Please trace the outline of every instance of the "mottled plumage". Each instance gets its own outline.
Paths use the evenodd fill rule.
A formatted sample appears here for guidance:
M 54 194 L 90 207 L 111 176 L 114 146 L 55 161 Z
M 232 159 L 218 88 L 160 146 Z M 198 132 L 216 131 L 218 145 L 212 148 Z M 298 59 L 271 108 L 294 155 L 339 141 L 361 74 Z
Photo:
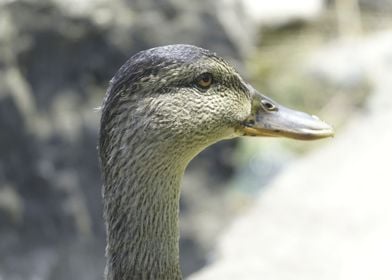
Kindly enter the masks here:
M 107 258 L 106 277 L 111 280 L 134 279 L 181 279 L 178 244 L 179 234 L 178 215 L 181 178 L 188 163 L 195 155 L 208 146 L 222 139 L 245 135 L 281 135 L 295 138 L 314 139 L 329 136 L 332 130 L 322 122 L 302 113 L 295 112 L 297 119 L 303 117 L 314 126 L 318 124 L 321 128 L 311 127 L 307 124 L 301 131 L 292 131 L 292 121 L 289 130 L 274 128 L 274 119 L 280 116 L 279 111 L 289 110 L 260 94 L 242 79 L 233 67 L 215 54 L 203 49 L 187 45 L 172 45 L 142 51 L 130 58 L 119 70 L 111 81 L 103 103 L 99 147 L 104 184 L 103 188 L 104 212 L 107 229 Z M 202 88 L 199 77 L 207 72 L 212 79 L 211 85 Z M 263 123 L 263 118 L 272 119 L 272 124 Z

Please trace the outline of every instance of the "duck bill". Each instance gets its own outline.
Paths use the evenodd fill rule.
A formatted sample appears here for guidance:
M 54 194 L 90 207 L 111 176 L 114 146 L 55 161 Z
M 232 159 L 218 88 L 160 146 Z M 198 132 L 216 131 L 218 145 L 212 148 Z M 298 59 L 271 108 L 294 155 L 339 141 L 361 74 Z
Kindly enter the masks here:
M 258 93 L 254 101 L 256 103 L 253 107 L 253 113 L 249 120 L 245 122 L 242 130 L 245 135 L 250 136 L 260 136 L 283 137 L 302 140 L 314 140 L 333 136 L 334 134 L 333 128 L 329 125 L 321 120 L 316 116 L 290 109 L 278 104 L 274 101 Z

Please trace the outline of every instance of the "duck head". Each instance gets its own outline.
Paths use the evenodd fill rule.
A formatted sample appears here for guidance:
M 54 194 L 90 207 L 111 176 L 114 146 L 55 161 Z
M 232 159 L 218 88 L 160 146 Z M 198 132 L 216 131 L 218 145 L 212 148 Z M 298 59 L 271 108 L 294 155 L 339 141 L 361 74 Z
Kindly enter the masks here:
M 169 45 L 146 50 L 138 53 L 129 59 L 120 69 L 112 80 L 106 96 L 104 109 L 102 117 L 105 123 L 121 121 L 127 125 L 128 132 L 143 138 L 147 141 L 157 141 L 180 149 L 198 151 L 219 140 L 241 136 L 266 136 L 285 137 L 304 140 L 312 140 L 333 136 L 333 128 L 313 115 L 286 108 L 259 92 L 243 79 L 237 71 L 226 61 L 214 53 L 204 49 L 189 45 Z M 113 127 L 114 123 L 106 127 Z

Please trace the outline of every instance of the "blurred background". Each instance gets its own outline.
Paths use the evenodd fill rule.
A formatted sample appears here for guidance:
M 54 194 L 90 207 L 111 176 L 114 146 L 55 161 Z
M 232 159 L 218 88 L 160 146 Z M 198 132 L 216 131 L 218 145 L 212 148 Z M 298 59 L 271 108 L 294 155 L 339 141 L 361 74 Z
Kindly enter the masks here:
M 319 115 L 337 129 L 336 138 L 310 143 L 273 139 L 240 139 L 219 143 L 200 154 L 190 165 L 186 173 L 181 201 L 181 265 L 185 277 L 193 273 L 198 279 L 391 279 L 392 225 L 390 163 L 392 136 L 392 0 L 202 0 L 198 1 L 184 0 L 0 0 L 0 280 L 24 280 L 103 279 L 105 232 L 102 218 L 101 185 L 96 148 L 100 113 L 95 108 L 100 106 L 109 80 L 126 59 L 139 50 L 165 44 L 189 43 L 213 50 L 233 63 L 247 80 L 262 92 L 284 105 Z

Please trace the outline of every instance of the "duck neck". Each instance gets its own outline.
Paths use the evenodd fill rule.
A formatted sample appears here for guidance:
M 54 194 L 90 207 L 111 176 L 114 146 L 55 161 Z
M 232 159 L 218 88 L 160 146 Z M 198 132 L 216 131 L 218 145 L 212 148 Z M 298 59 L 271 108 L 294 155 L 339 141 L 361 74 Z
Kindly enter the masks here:
M 106 274 L 107 280 L 130 279 L 182 279 L 179 264 L 179 207 L 180 185 L 185 166 L 179 166 L 173 163 L 173 159 L 167 156 L 167 152 L 161 154 L 154 149 L 142 150 L 135 149 L 128 150 L 128 155 L 121 155 L 122 150 L 116 152 L 120 155 L 116 161 L 116 156 L 111 157 L 112 162 L 103 162 L 104 184 L 103 194 L 104 198 L 104 213 L 107 229 L 107 246 L 106 251 L 107 257 Z

